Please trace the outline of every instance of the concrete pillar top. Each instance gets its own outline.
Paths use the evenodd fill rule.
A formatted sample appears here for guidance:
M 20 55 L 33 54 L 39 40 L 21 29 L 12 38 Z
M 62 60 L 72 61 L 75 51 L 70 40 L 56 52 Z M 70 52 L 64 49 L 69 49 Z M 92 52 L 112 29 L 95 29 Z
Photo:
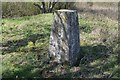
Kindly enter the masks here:
M 63 12 L 76 12 L 76 10 L 72 10 L 66 9 L 60 9 L 62 10 L 58 10 L 56 11 Z

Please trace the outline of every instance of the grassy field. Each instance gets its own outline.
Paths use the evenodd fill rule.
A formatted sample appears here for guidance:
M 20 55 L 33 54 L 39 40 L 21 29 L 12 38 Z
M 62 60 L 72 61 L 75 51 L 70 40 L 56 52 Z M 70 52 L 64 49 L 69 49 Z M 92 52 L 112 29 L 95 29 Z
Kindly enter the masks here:
M 67 65 L 60 65 L 62 64 L 57 65 L 54 63 L 49 64 L 47 61 L 48 59 L 47 53 L 48 53 L 49 40 L 52 23 L 53 15 L 51 14 L 42 14 L 34 16 L 29 16 L 14 18 L 6 19 L 8 18 L 2 19 L 2 34 L 0 34 L 0 37 L 2 37 L 2 41 L 0 43 L 2 46 L 0 48 L 2 51 L 1 56 L 2 54 L 2 68 L 2 75 L 4 78 L 9 77 L 41 77 L 39 78 L 48 77 L 81 77 L 79 78 L 84 77 L 94 78 L 92 77 L 99 78 L 106 78 L 110 77 L 115 78 L 120 78 L 120 66 L 117 64 L 119 63 L 118 58 L 118 52 L 120 49 L 118 46 L 119 42 L 117 38 L 118 30 L 118 22 L 102 15 L 96 15 L 96 16 L 91 14 L 91 16 L 86 13 L 87 14 L 80 14 L 79 16 L 80 32 L 80 42 L 81 48 L 80 46 L 81 52 L 79 52 L 85 56 L 81 59 L 79 66 L 75 67 L 71 67 Z

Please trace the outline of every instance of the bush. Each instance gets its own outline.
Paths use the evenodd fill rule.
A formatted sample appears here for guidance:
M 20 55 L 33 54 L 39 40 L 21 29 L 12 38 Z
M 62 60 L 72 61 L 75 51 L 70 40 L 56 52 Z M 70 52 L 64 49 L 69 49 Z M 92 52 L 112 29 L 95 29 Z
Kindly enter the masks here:
M 4 3 L 3 1 L 2 6 L 2 10 L 3 10 L 2 14 L 2 18 L 11 17 L 15 17 L 28 16 L 38 14 L 40 13 L 39 9 L 32 4 L 34 3 L 30 2 L 29 3 L 27 2 L 8 2 Z

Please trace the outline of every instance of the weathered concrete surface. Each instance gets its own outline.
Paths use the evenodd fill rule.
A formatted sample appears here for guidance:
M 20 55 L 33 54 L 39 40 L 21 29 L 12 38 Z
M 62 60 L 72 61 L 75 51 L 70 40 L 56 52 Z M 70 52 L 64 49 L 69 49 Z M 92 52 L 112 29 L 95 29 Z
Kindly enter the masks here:
M 50 37 L 49 55 L 52 58 L 59 63 L 63 63 L 67 61 L 68 63 L 69 61 L 70 65 L 75 65 L 77 61 L 77 60 L 80 56 L 79 57 L 80 51 L 80 43 L 79 34 L 79 30 L 78 15 L 76 10 L 58 10 L 54 12 L 54 21 Z

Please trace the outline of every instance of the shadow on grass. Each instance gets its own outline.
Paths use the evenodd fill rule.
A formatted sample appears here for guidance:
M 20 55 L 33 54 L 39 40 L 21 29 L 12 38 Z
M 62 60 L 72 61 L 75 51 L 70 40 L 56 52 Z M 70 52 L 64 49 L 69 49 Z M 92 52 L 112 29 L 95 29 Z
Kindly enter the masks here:
M 17 78 L 15 77 L 20 78 L 35 78 L 33 77 L 40 78 L 51 77 L 56 74 L 53 73 L 49 71 L 53 69 L 56 67 L 57 67 L 58 63 L 53 63 L 55 62 L 48 63 L 48 61 L 46 60 L 40 60 L 43 62 L 35 65 L 27 64 L 22 65 L 18 64 L 19 65 L 14 65 L 15 69 L 10 70 L 12 69 L 6 70 L 5 69 L 4 73 L 2 73 L 2 77 L 5 78 Z
M 57 73 L 53 71 L 54 69 L 55 71 L 55 67 L 56 68 L 60 69 L 59 68 L 58 66 L 62 64 L 53 63 L 49 63 L 49 61 L 45 56 L 40 59 L 41 65 L 39 62 L 39 65 L 33 66 L 30 65 L 16 66 L 19 67 L 19 70 L 13 71 L 8 71 L 4 72 L 3 78 L 4 77 L 17 77 L 15 76 L 22 77 L 29 77 L 27 78 L 36 77 L 43 78 L 47 77 L 66 78 L 71 78 L 75 77 L 82 78 L 87 78 L 87 77 L 91 78 L 95 77 L 104 78 L 108 78 L 111 74 L 112 73 L 108 74 L 104 74 L 104 72 L 105 72 L 111 68 L 112 68 L 118 63 L 115 61 L 111 62 L 107 62 L 107 60 L 110 56 L 111 55 L 113 54 L 111 53 L 106 53 L 112 49 L 108 49 L 108 47 L 104 45 L 98 44 L 99 45 L 91 46 L 81 46 L 81 54 L 85 55 L 84 56 L 80 61 L 79 66 L 76 66 L 80 68 L 80 70 L 74 71 L 70 71 L 71 68 L 74 68 L 72 67 L 67 67 L 69 71 L 64 72 L 66 73 L 59 72 Z M 101 63 L 96 63 L 96 65 L 91 65 L 91 63 L 96 61 L 96 60 Z M 35 69 L 36 67 L 37 69 L 37 70 L 33 72 L 31 70 Z M 54 72 L 50 72 L 52 71 Z M 12 75 L 9 75 L 10 74 Z
M 99 44 L 95 46 L 81 46 L 81 54 L 85 55 L 84 56 L 81 60 L 78 67 L 80 67 L 80 70 L 74 72 L 70 72 L 57 76 L 54 77 L 64 77 L 71 78 L 75 77 L 82 78 L 92 78 L 96 77 L 97 79 L 97 77 L 102 78 L 106 78 L 113 77 L 114 75 L 111 76 L 112 72 L 107 74 L 104 72 L 106 72 L 112 68 L 115 68 L 113 67 L 118 64 L 117 63 L 116 61 L 112 61 L 108 62 L 107 60 L 111 58 L 109 57 L 113 54 L 109 51 L 112 51 L 112 49 L 108 49 L 108 47 L 104 45 Z M 108 53 L 109 52 L 111 53 Z
M 23 66 L 18 65 L 17 64 L 16 69 L 12 70 L 7 70 L 3 72 L 5 73 L 2 73 L 2 77 L 5 78 L 14 78 L 18 77 L 19 78 L 23 78 L 21 77 L 27 78 L 39 76 L 39 70 L 37 71 L 33 71 L 34 68 L 35 70 L 34 66 L 28 65 L 21 65 Z
M 10 52 L 8 53 L 13 52 L 17 52 L 17 49 L 21 47 L 27 46 L 29 41 L 33 41 L 31 42 L 35 43 L 35 41 L 41 39 L 42 38 L 44 38 L 50 35 L 48 34 L 32 34 L 34 35 L 30 35 L 29 37 L 23 39 L 10 41 L 7 41 L 7 43 L 2 43 L 3 50 L 2 48 L 2 51 L 4 55 L 6 52 Z M 4 50 L 4 47 L 8 47 L 6 48 Z

